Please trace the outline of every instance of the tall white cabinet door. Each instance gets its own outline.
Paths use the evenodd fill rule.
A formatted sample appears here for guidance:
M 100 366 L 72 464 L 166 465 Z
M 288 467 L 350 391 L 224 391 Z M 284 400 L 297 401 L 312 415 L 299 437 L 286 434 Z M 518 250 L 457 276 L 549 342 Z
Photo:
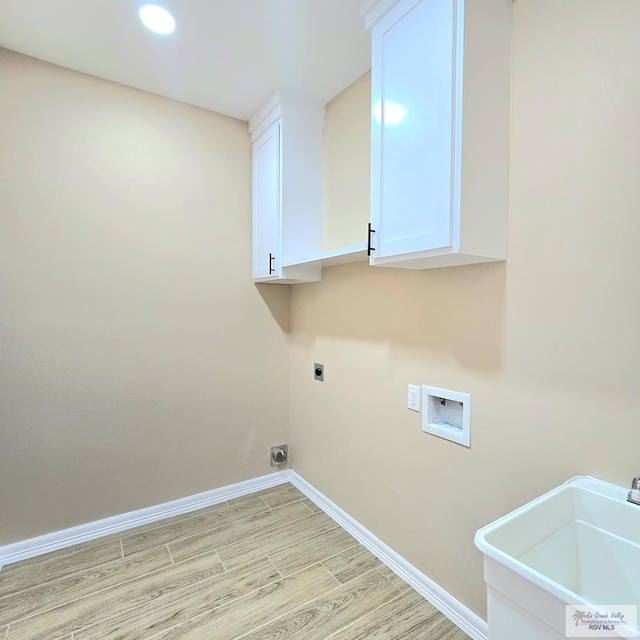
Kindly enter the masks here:
M 452 246 L 455 209 L 457 204 L 455 131 L 456 115 L 456 9 L 459 0 L 401 0 L 373 29 L 372 102 L 372 223 L 374 229 L 372 262 L 379 258 Z
M 282 124 L 278 120 L 266 130 L 253 144 L 253 278 L 277 278 L 281 272 L 280 230 L 281 218 L 281 140 L 280 133 Z

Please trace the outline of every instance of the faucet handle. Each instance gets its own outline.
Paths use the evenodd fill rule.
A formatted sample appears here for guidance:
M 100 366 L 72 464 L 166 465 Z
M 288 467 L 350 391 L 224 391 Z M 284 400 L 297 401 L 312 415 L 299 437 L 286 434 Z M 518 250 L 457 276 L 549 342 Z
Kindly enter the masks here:
M 628 493 L 627 501 L 636 505 L 640 506 L 640 476 L 633 479 L 631 489 Z

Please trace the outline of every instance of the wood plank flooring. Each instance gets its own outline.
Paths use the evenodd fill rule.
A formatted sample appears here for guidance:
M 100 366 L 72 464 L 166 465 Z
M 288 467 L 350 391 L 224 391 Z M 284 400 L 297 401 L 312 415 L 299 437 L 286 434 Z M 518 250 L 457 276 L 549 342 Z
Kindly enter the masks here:
M 3 567 L 0 573 L 0 640 L 283 640 L 468 640 L 467 636 L 378 560 L 289 483 L 225 503 Z

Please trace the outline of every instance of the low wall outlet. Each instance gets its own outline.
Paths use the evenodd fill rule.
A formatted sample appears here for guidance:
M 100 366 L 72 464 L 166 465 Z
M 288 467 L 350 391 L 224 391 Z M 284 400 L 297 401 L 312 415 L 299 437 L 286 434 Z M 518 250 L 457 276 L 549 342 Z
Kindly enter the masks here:
M 288 445 L 284 444 L 270 448 L 270 466 L 278 466 L 286 464 L 288 460 Z
M 421 391 L 419 386 L 410 384 L 408 385 L 407 408 L 413 411 L 420 412 L 421 400 Z

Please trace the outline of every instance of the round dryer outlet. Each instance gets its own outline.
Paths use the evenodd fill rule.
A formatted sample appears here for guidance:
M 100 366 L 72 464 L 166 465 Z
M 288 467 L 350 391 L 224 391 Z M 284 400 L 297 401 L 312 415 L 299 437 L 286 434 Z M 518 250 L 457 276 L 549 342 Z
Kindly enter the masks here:
M 286 463 L 288 459 L 288 445 L 284 444 L 279 446 L 272 447 L 270 450 L 270 462 L 271 466 L 278 466 L 282 465 Z

